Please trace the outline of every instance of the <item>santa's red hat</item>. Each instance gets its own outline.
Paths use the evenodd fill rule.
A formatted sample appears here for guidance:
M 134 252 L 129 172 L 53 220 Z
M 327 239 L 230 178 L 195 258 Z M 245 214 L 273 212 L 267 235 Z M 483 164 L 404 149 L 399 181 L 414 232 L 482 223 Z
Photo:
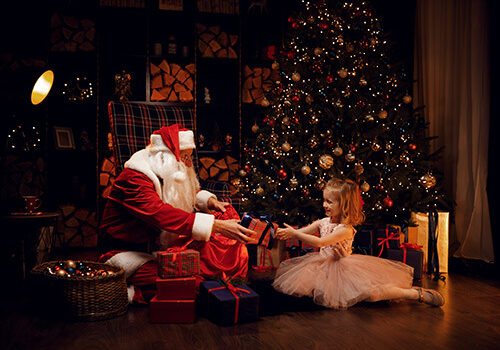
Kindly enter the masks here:
M 195 149 L 194 134 L 192 131 L 183 127 L 179 124 L 174 124 L 169 126 L 160 128 L 159 130 L 154 131 L 151 137 L 151 149 L 157 151 L 163 151 L 170 150 L 175 156 L 178 162 L 180 159 L 180 150 Z

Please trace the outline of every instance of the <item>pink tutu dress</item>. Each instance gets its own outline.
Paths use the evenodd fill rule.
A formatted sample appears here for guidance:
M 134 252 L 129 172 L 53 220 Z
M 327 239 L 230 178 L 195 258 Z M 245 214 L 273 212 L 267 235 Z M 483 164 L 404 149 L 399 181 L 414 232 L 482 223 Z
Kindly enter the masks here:
M 373 301 L 385 299 L 387 289 L 391 287 L 411 288 L 413 280 L 413 268 L 401 262 L 366 255 L 352 254 L 352 243 L 355 232 L 353 228 L 353 237 L 328 246 L 322 247 L 319 252 L 314 252 L 298 257 L 283 261 L 277 271 L 273 286 L 277 291 L 294 296 L 307 296 L 312 297 L 315 303 L 335 309 L 345 309 L 363 300 L 369 299 Z M 321 220 L 320 225 L 320 237 L 332 234 L 341 224 L 332 223 L 328 217 Z

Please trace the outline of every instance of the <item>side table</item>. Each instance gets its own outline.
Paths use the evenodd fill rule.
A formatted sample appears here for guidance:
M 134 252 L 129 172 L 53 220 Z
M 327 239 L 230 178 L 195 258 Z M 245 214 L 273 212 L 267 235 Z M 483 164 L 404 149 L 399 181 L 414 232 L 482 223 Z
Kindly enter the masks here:
M 41 212 L 32 214 L 24 213 L 12 213 L 12 214 L 1 217 L 4 240 L 12 243 L 14 247 L 18 246 L 19 251 L 9 251 L 11 259 L 19 254 L 21 258 L 22 270 L 22 278 L 26 280 L 26 271 L 28 266 L 30 269 L 40 262 L 37 258 L 38 248 L 41 246 L 50 250 L 54 241 L 54 233 L 50 231 L 51 226 L 55 230 L 57 226 L 57 219 L 60 214 L 53 212 Z M 42 231 L 47 228 L 49 231 Z

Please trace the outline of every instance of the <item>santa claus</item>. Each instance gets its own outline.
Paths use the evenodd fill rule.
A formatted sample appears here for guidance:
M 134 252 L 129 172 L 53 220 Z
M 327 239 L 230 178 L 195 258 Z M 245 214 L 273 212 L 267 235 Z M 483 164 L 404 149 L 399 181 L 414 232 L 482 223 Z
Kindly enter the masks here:
M 152 251 L 156 248 L 163 249 L 174 246 L 182 246 L 191 241 L 188 248 L 200 251 L 200 280 L 225 274 L 241 278 L 247 277 L 248 253 L 245 244 L 255 232 L 239 225 L 239 217 L 234 208 L 227 203 L 218 201 L 215 195 L 205 190 L 201 190 L 192 162 L 192 154 L 195 147 L 193 132 L 176 124 L 156 130 L 151 136 L 151 143 L 144 149 L 134 153 L 124 165 L 124 169 L 117 178 L 109 195 L 103 214 L 101 229 L 102 246 L 106 253 L 100 257 L 100 261 L 123 268 L 127 279 L 130 301 L 143 302 L 153 296 L 158 269 L 156 260 Z

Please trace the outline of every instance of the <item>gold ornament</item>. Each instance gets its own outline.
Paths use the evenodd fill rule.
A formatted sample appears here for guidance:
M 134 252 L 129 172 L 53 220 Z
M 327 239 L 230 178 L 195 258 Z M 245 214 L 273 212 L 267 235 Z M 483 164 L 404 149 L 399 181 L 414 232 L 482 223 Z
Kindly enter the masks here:
M 311 116 L 310 123 L 314 125 L 318 123 L 319 121 L 319 119 L 317 115 L 315 114 L 314 114 Z
M 66 263 L 67 267 L 70 268 L 76 268 L 76 263 L 74 261 L 70 260 L 69 259 Z
M 286 152 L 290 151 L 291 147 L 291 145 L 287 142 L 286 141 L 282 144 L 281 149 Z
M 384 209 L 383 208 L 381 203 L 379 202 L 378 201 L 375 205 L 375 209 L 380 210 Z
M 263 188 L 259 186 L 256 190 L 257 191 L 255 191 L 257 195 L 262 195 L 264 194 L 264 190 Z
M 335 156 L 341 156 L 343 153 L 343 149 L 339 146 L 337 146 L 334 150 L 333 152 Z
M 292 75 L 292 79 L 294 82 L 298 82 L 301 78 L 301 76 L 298 72 L 294 72 Z
M 280 69 L 278 68 L 280 67 L 278 62 L 274 61 L 276 62 L 273 62 L 271 68 L 272 66 L 273 71 L 274 70 Z
M 319 163 L 320 167 L 324 169 L 328 169 L 332 167 L 333 165 L 333 157 L 327 154 L 323 154 L 319 159 Z
M 374 117 L 371 115 L 367 115 L 365 118 L 366 121 L 370 122 L 374 121 Z
M 282 119 L 282 123 L 285 125 L 289 125 L 290 124 L 290 120 L 289 117 L 285 117 Z
M 355 173 L 359 176 L 360 175 L 364 172 L 364 167 L 360 164 L 359 163 L 355 165 L 354 169 Z
M 251 129 L 253 133 L 257 133 L 259 129 L 259 127 L 256 122 L 252 127 Z
M 405 95 L 403 98 L 403 102 L 406 104 L 407 104 L 411 103 L 412 99 L 413 98 L 409 95 Z
M 346 154 L 345 159 L 349 162 L 351 162 L 355 160 L 355 156 L 354 153 L 353 153 L 350 151 Z
M 360 189 L 364 192 L 368 192 L 370 188 L 370 186 L 366 181 L 362 183 L 360 187 Z
M 372 150 L 376 152 L 377 152 L 382 148 L 380 144 L 377 143 L 377 141 L 374 141 L 371 146 Z
M 405 151 L 400 155 L 400 161 L 404 163 L 408 163 L 410 162 L 410 158 L 408 153 L 409 152 Z
M 267 99 L 268 98 L 263 98 L 263 100 L 261 102 L 261 106 L 266 107 L 268 107 L 270 103 L 269 102 Z
M 342 69 L 337 72 L 340 77 L 343 78 L 347 77 L 348 73 L 347 70 L 343 69 Z
M 308 175 L 311 171 L 310 167 L 306 165 L 304 165 L 301 169 L 301 173 L 304 175 Z
M 289 184 L 292 188 L 294 188 L 298 186 L 298 181 L 296 177 L 294 176 L 290 179 Z
M 387 111 L 383 110 L 381 110 L 378 115 L 379 118 L 382 119 L 386 119 L 388 114 Z
M 321 191 L 325 187 L 326 183 L 323 179 L 318 179 L 315 183 L 315 188 Z
M 248 173 L 244 170 L 243 169 L 239 170 L 239 176 L 241 177 L 245 177 L 247 174 Z
M 311 104 L 313 101 L 313 97 L 311 95 L 307 95 L 305 99 L 306 103 Z
M 314 49 L 314 54 L 318 56 L 320 56 L 322 54 L 323 50 L 323 49 L 318 47 Z
M 387 150 L 391 150 L 392 149 L 392 145 L 391 141 L 387 141 L 386 144 L 386 146 L 385 146 Z
M 436 178 L 432 175 L 429 173 L 428 173 L 424 175 L 419 179 L 420 184 L 421 184 L 424 188 L 429 189 L 435 186 L 436 184 Z
M 361 78 L 359 82 L 360 85 L 365 86 L 367 85 L 367 81 L 363 78 Z
M 318 144 L 318 140 L 316 136 L 314 136 L 310 138 L 308 142 L 310 148 L 316 148 Z

